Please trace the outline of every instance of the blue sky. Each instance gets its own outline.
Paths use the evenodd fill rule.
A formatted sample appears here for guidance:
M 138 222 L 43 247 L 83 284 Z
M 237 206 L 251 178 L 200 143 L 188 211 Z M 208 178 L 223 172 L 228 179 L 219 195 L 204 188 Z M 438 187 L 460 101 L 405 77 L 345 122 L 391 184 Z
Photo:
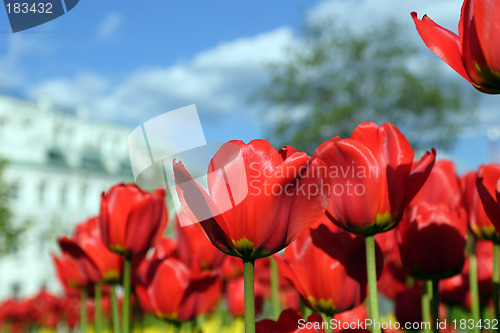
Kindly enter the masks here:
M 427 13 L 438 23 L 456 32 L 462 0 L 410 0 L 406 1 L 386 0 L 238 0 L 189 0 L 107 1 L 82 0 L 73 10 L 58 19 L 28 31 L 11 34 L 5 11 L 0 11 L 0 93 L 12 94 L 34 99 L 45 98 L 62 107 L 73 108 L 79 105 L 87 105 L 93 116 L 125 122 L 133 127 L 161 113 L 190 104 L 197 104 L 208 141 L 224 141 L 237 138 L 247 141 L 262 136 L 265 123 L 257 109 L 247 103 L 247 97 L 267 78 L 262 64 L 283 59 L 286 47 L 296 42 L 301 25 L 308 20 L 315 20 L 334 13 L 347 24 L 357 28 L 370 27 L 393 17 L 402 21 L 415 39 L 419 38 L 408 13 L 415 9 L 420 16 Z M 481 124 L 468 130 L 451 153 L 461 171 L 489 161 L 489 148 L 485 135 L 487 124 L 498 124 L 495 109 L 498 97 L 486 97 L 480 114 Z M 458 80 L 462 79 L 450 69 L 449 73 Z

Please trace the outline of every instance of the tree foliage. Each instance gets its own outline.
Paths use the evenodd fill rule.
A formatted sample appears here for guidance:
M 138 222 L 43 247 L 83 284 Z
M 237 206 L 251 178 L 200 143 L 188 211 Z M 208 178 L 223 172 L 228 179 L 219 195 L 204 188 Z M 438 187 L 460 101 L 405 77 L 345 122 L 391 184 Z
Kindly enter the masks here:
M 11 212 L 9 208 L 9 203 L 12 191 L 11 187 L 7 184 L 3 178 L 3 172 L 7 163 L 5 159 L 0 159 L 0 255 L 6 254 L 12 251 L 17 245 L 18 239 L 24 229 L 24 224 L 20 225 L 16 225 L 13 221 Z
M 310 153 L 322 142 L 335 136 L 348 137 L 354 128 L 362 121 L 391 122 L 402 130 L 414 147 L 428 149 L 432 146 L 447 147 L 452 143 L 462 125 L 473 120 L 471 109 L 476 101 L 460 82 L 441 74 L 441 63 L 418 47 L 418 34 L 409 38 L 394 21 L 363 33 L 355 32 L 345 27 L 340 27 L 330 21 L 306 26 L 301 41 L 289 49 L 287 61 L 269 64 L 270 81 L 257 92 L 257 99 L 264 102 L 272 120 L 269 130 L 277 145 L 289 144 Z

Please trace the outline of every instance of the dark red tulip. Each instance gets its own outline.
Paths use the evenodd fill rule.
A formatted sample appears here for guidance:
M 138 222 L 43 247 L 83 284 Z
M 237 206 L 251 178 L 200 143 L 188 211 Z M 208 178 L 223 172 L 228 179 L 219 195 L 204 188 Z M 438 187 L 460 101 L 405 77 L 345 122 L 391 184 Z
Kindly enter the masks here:
M 432 204 L 446 204 L 453 208 L 459 208 L 462 204 L 462 192 L 460 180 L 457 175 L 454 163 L 449 160 L 438 160 L 435 164 L 427 180 L 409 205 L 416 205 L 419 203 L 424 202 Z
M 256 323 L 256 333 L 294 333 L 298 332 L 321 333 L 325 333 L 324 323 L 320 314 L 314 313 L 307 318 L 307 320 L 303 319 L 299 311 L 288 309 L 282 312 L 277 322 L 266 318 Z
M 353 132 L 349 139 L 334 138 L 321 144 L 313 155 L 323 160 L 327 165 L 332 187 L 332 194 L 327 211 L 332 221 L 340 227 L 344 229 L 359 235 L 371 235 L 389 230 L 395 227 L 400 220 L 405 208 L 417 193 L 426 180 L 433 166 L 435 159 L 435 151 L 427 152 L 419 162 L 414 163 L 414 152 L 408 141 L 395 126 L 389 123 L 384 123 L 379 127 L 374 123 L 365 122 L 360 124 Z
M 500 233 L 500 181 L 500 164 L 490 164 L 481 166 L 478 171 L 476 183 L 478 192 L 485 211 L 489 219 L 498 233 Z M 489 232 L 491 235 L 492 231 Z
M 410 325 L 414 323 L 421 323 L 422 321 L 421 301 L 422 295 L 422 286 L 418 285 L 403 291 L 397 294 L 395 301 L 395 315 L 398 322 L 404 327 L 404 325 Z
M 152 193 L 142 191 L 139 187 L 133 184 L 119 184 L 112 187 L 107 194 L 102 193 L 100 212 L 100 221 L 103 240 L 106 245 L 111 251 L 127 256 L 136 256 L 144 254 L 152 247 L 154 246 L 163 233 L 168 221 L 168 215 L 167 208 L 164 201 L 165 193 L 165 189 L 159 189 Z
M 500 242 L 500 234 L 498 233 L 486 214 L 482 203 L 478 193 L 476 184 L 477 176 L 477 172 L 469 172 L 461 177 L 464 203 L 468 213 L 469 219 L 469 228 L 477 239 L 481 239 L 490 240 L 496 242 Z M 496 168 L 495 164 L 490 166 L 481 166 L 480 169 L 487 167 L 488 168 L 492 167 Z
M 191 273 L 188 267 L 179 260 L 174 258 L 165 258 L 159 265 L 154 268 L 153 278 L 144 285 L 137 284 L 135 287 L 138 298 L 143 309 L 151 312 L 160 319 L 174 321 L 181 321 L 194 319 L 201 314 L 209 312 L 213 310 L 219 298 L 222 286 L 222 281 L 218 273 L 211 271 L 205 271 L 194 276 Z
M 193 221 L 198 221 L 213 244 L 224 253 L 247 260 L 252 260 L 268 256 L 283 249 L 321 217 L 327 207 L 329 193 L 323 189 L 328 183 L 323 162 L 298 152 L 293 153 L 285 159 L 265 140 L 254 140 L 247 144 L 240 141 L 230 141 L 224 144 L 211 160 L 208 172 L 208 183 L 209 195 L 194 181 L 181 162 L 174 162 L 174 172 L 178 194 L 185 212 Z
M 465 252 L 467 225 L 467 216 L 464 209 L 452 209 L 448 205 L 422 203 L 410 209 L 397 230 L 398 241 L 403 265 L 409 274 L 418 279 L 440 279 L 450 277 L 461 272 L 465 259 Z
M 190 267 L 193 272 L 200 271 L 206 269 L 211 269 L 220 268 L 225 260 L 226 256 L 222 253 L 209 241 L 200 225 L 189 224 L 182 227 L 177 221 L 177 230 L 178 240 L 177 249 L 179 258 Z
M 459 25 L 459 31 L 458 35 L 438 25 L 425 14 L 420 21 L 415 12 L 411 13 L 417 29 L 424 42 L 432 51 L 481 92 L 492 94 L 500 94 L 500 54 L 498 47 L 500 40 L 500 4 L 494 0 L 464 0 Z
M 366 296 L 366 276 L 365 243 L 363 237 L 356 237 L 344 231 L 334 233 L 329 230 L 327 226 L 323 225 L 316 229 L 312 229 L 286 248 L 284 258 L 279 255 L 274 256 L 279 266 L 279 270 L 295 287 L 309 307 L 316 311 L 325 313 L 330 315 L 348 310 L 362 303 Z M 382 263 L 382 255 L 377 245 L 377 259 Z M 382 265 L 378 265 L 379 269 L 379 277 Z
M 120 283 L 122 274 L 123 259 L 118 255 L 110 251 L 103 242 L 100 229 L 98 217 L 94 217 L 76 226 L 74 233 L 71 239 L 64 236 L 57 240 L 62 250 L 66 253 L 81 261 L 86 270 L 94 273 L 96 267 L 99 274 L 99 278 L 94 278 L 97 282 L 114 283 Z

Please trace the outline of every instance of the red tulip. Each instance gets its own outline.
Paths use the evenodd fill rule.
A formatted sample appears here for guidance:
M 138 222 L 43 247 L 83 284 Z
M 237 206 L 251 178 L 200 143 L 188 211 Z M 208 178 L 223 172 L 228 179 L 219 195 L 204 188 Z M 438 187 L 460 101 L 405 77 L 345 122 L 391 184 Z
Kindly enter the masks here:
M 486 214 L 482 203 L 478 193 L 476 184 L 477 174 L 476 172 L 469 172 L 462 176 L 462 183 L 464 202 L 469 218 L 469 228 L 477 239 L 481 239 L 490 240 L 496 242 L 500 242 L 500 234 L 498 233 Z M 488 166 L 481 166 L 480 169 L 489 168 L 496 168 L 495 164 Z
M 179 259 L 177 255 L 177 241 L 171 238 L 163 237 L 159 239 L 153 252 L 144 257 L 137 257 L 136 261 L 132 263 L 134 267 L 133 272 L 134 276 L 133 277 L 134 283 L 139 284 L 149 284 L 152 278 L 155 271 L 154 267 L 158 266 L 164 259 L 169 258 L 174 258 Z
M 94 283 L 98 282 L 100 278 L 100 274 L 98 272 L 96 267 L 93 268 L 94 270 L 93 274 L 89 276 L 88 271 L 85 269 L 82 261 L 74 258 L 68 254 L 63 253 L 60 257 L 52 256 L 56 269 L 59 280 L 67 292 L 71 293 L 71 288 L 79 288 L 88 289 L 92 287 Z
M 388 261 L 385 264 L 380 278 L 377 284 L 378 289 L 385 297 L 389 299 L 394 300 L 399 292 L 406 290 L 407 286 L 406 284 L 408 276 L 406 272 L 403 268 L 401 262 Z
M 281 255 L 274 255 L 280 271 L 295 287 L 301 295 L 307 305 L 316 311 L 325 313 L 330 315 L 348 310 L 362 303 L 366 296 L 366 274 L 365 245 L 363 237 L 355 237 L 343 231 L 332 233 L 327 226 L 323 225 L 316 229 L 312 229 L 294 242 L 285 251 L 284 259 Z M 381 262 L 382 256 L 379 247 L 376 255 Z M 378 265 L 379 269 L 378 276 L 383 265 Z
M 222 253 L 207 239 L 201 226 L 197 225 L 186 225 L 182 227 L 177 221 L 178 248 L 177 246 L 178 255 L 180 259 L 189 266 L 192 271 L 200 271 L 206 269 L 220 268 L 225 260 L 226 256 Z
M 421 323 L 422 321 L 421 301 L 422 295 L 422 286 L 418 285 L 398 293 L 395 300 L 395 315 L 397 320 L 402 326 L 411 324 L 416 323 Z
M 335 320 L 333 327 L 333 332 L 350 332 L 354 331 L 369 332 L 368 330 L 364 330 L 363 327 L 365 327 L 365 321 L 367 318 L 367 308 L 362 304 L 352 309 L 341 313 L 339 313 L 334 315 L 333 319 Z
M 98 217 L 95 217 L 77 225 L 71 240 L 65 236 L 58 239 L 58 242 L 62 250 L 77 259 L 82 260 L 82 264 L 86 267 L 87 271 L 95 272 L 96 267 L 100 278 L 96 278 L 97 282 L 114 283 L 118 283 L 121 281 L 123 262 L 122 258 L 118 255 L 110 251 L 105 245 L 102 240 Z
M 467 216 L 464 209 L 451 209 L 448 205 L 438 204 L 428 204 L 424 202 L 410 209 L 406 217 L 396 231 L 403 265 L 409 274 L 418 279 L 441 279 L 458 274 L 461 270 L 465 260 L 465 252 L 467 225 Z
M 439 281 L 439 287 L 440 301 L 446 304 L 452 304 L 461 306 L 465 308 L 470 308 L 469 279 L 469 266 L 468 261 L 466 261 L 462 270 L 461 273 L 456 275 L 449 278 L 443 279 Z
M 489 219 L 498 233 L 500 233 L 500 164 L 490 164 L 479 167 L 476 184 L 479 195 L 485 211 Z M 492 234 L 491 230 L 488 234 Z
M 187 266 L 177 259 L 173 258 L 165 258 L 158 266 L 154 267 L 153 278 L 144 285 L 136 284 L 136 292 L 141 305 L 144 309 L 153 312 L 159 319 L 177 321 L 190 320 L 196 318 L 198 315 L 206 313 L 214 309 L 220 295 L 222 284 L 219 274 L 215 272 L 206 271 L 201 274 L 192 275 Z
M 453 162 L 449 160 L 441 160 L 436 162 L 427 180 L 409 205 L 416 205 L 419 203 L 424 202 L 432 204 L 446 204 L 453 208 L 459 208 L 462 204 L 462 193 L 460 181 L 456 173 L 455 167 Z
M 500 54 L 498 47 L 500 40 L 500 4 L 494 0 L 465 0 L 462 7 L 461 16 L 459 24 L 459 36 L 452 32 L 438 25 L 425 15 L 420 21 L 417 17 L 417 13 L 413 12 L 411 14 L 420 35 L 427 47 L 443 60 L 477 89 L 482 92 L 492 94 L 500 94 Z
M 418 162 L 414 164 L 414 152 L 407 140 L 393 124 L 385 123 L 379 127 L 374 123 L 365 122 L 359 125 L 353 132 L 350 139 L 334 138 L 320 145 L 313 156 L 320 158 L 327 164 L 330 177 L 332 181 L 332 194 L 327 211 L 332 221 L 340 227 L 356 234 L 369 235 L 387 231 L 395 227 L 400 220 L 405 208 L 421 188 L 428 176 L 433 166 L 435 158 L 435 151 L 429 152 Z
M 256 323 L 256 333 L 295 333 L 297 332 L 322 333 L 326 332 L 324 326 L 328 323 L 324 323 L 320 314 L 314 313 L 304 320 L 299 312 L 291 309 L 287 309 L 282 312 L 277 322 L 269 319 L 262 320 Z
M 154 246 L 163 233 L 168 221 L 168 215 L 166 206 L 164 200 L 165 190 L 159 189 L 152 193 L 142 191 L 139 187 L 133 184 L 120 184 L 112 187 L 107 194 L 102 193 L 100 213 L 100 219 L 102 235 L 105 244 L 112 251 L 127 256 L 135 256 L 145 254 L 150 248 Z
M 44 289 L 35 296 L 30 300 L 32 309 L 37 323 L 40 327 L 44 327 L 48 328 L 55 329 L 58 323 L 60 314 L 60 300 L 55 296 L 49 293 Z
M 328 184 L 323 162 L 298 152 L 291 154 L 285 159 L 265 140 L 254 140 L 247 144 L 240 141 L 230 141 L 223 145 L 211 160 L 208 175 L 208 183 L 209 195 L 194 181 L 181 162 L 174 162 L 174 172 L 178 195 L 184 210 L 194 221 L 198 221 L 213 244 L 224 253 L 247 260 L 253 260 L 268 256 L 283 249 L 321 217 L 327 206 L 329 193 L 323 189 Z
M 61 306 L 62 318 L 66 323 L 70 329 L 74 329 L 74 328 L 78 323 L 80 319 L 79 313 L 80 307 L 80 303 L 81 301 L 79 297 L 70 297 L 66 296 L 61 299 Z

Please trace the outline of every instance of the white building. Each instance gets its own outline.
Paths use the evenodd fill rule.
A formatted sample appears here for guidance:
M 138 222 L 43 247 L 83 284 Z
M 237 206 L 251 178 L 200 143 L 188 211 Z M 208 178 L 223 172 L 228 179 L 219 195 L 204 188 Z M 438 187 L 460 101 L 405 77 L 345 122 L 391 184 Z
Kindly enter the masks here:
M 28 296 L 36 293 L 40 288 L 45 287 L 52 291 L 60 291 L 50 255 L 51 252 L 59 253 L 56 237 L 71 233 L 75 224 L 99 213 L 100 192 L 119 182 L 129 182 L 133 180 L 128 154 L 127 141 L 130 128 L 120 125 L 95 121 L 88 118 L 86 110 L 82 108 L 72 113 L 54 109 L 48 102 L 34 102 L 0 95 L 0 157 L 8 159 L 8 164 L 4 173 L 5 180 L 12 186 L 13 195 L 10 207 L 16 223 L 28 223 L 29 228 L 22 236 L 18 247 L 13 254 L 0 258 L 0 300 L 12 296 Z

